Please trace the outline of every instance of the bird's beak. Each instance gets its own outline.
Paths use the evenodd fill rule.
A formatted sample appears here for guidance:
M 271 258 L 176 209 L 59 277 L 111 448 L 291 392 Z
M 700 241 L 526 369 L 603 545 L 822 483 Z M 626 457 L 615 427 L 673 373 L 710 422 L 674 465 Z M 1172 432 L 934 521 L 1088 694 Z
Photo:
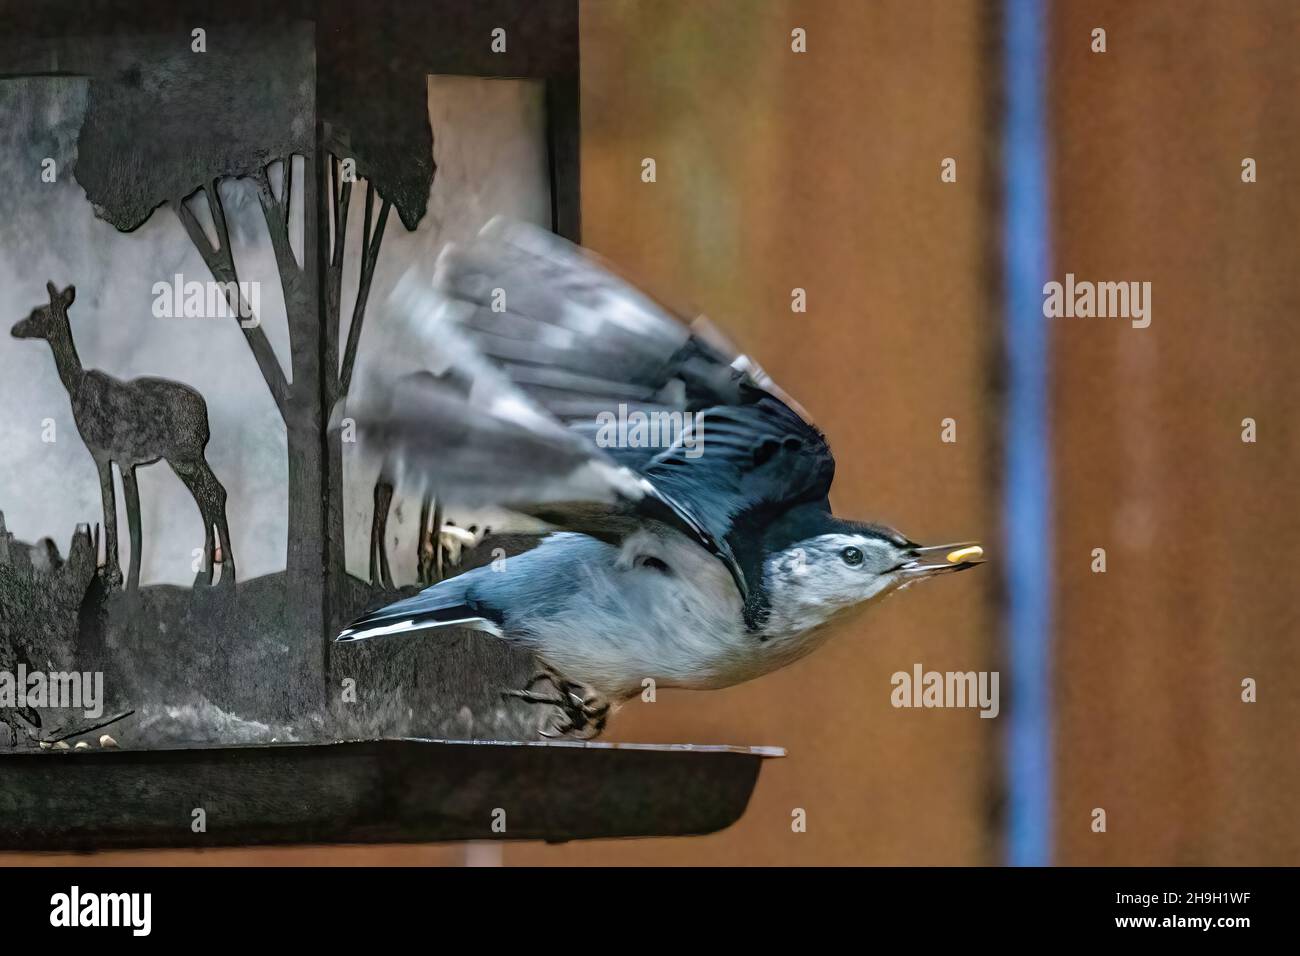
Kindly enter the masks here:
M 895 569 L 903 580 L 912 581 L 937 575 L 969 569 L 983 563 L 984 555 L 982 547 L 972 541 L 930 546 L 917 546 L 909 549 L 909 560 Z

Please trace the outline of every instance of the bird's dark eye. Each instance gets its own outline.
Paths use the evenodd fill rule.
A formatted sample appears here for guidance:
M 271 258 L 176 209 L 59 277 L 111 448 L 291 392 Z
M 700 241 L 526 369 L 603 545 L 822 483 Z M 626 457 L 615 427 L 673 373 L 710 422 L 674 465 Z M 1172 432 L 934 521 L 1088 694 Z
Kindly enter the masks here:
M 862 551 L 856 547 L 846 547 L 841 552 L 842 559 L 847 565 L 854 566 L 860 565 L 863 561 L 864 557 Z

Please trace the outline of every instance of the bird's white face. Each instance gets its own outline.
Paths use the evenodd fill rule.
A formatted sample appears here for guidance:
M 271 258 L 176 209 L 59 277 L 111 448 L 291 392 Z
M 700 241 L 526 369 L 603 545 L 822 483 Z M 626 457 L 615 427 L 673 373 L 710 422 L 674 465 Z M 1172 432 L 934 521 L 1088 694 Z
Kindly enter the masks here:
M 785 632 L 797 632 L 819 626 L 838 612 L 926 578 L 971 567 L 976 561 L 946 561 L 944 556 L 965 546 L 957 544 L 923 547 L 883 530 L 880 534 L 832 533 L 801 541 L 767 560 L 766 576 L 773 612 L 771 625 Z M 926 560 L 927 555 L 938 555 L 937 559 Z

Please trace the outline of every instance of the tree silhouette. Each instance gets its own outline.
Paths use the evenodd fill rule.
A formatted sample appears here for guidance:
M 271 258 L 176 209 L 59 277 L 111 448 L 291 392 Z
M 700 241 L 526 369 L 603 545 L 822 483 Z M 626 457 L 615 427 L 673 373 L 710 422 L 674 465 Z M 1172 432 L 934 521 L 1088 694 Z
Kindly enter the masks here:
M 242 329 L 271 395 L 288 423 L 301 372 L 314 363 L 304 345 L 315 316 L 308 314 L 310 291 L 290 245 L 288 226 L 293 155 L 308 156 L 313 152 L 312 32 L 307 27 L 247 32 L 233 27 L 212 36 L 210 50 L 198 54 L 175 39 L 165 45 L 152 37 L 134 42 L 91 84 L 86 115 L 79 137 L 77 177 L 98 216 L 126 233 L 139 227 L 163 204 L 171 205 L 218 282 L 238 279 L 219 185 L 223 179 L 247 177 L 255 184 L 283 285 L 289 321 L 294 388 L 290 386 L 259 323 Z M 216 231 L 218 246 L 211 246 L 189 200 L 205 201 Z M 282 171 L 279 193 L 271 188 L 271 172 Z
M 425 72 L 394 59 L 352 50 L 350 70 L 326 71 L 321 82 L 322 147 L 317 178 L 327 186 L 322 192 L 321 222 L 330 224 L 332 234 L 325 271 L 322 390 L 327 410 L 348 395 L 374 272 L 390 211 L 395 207 L 402 225 L 413 231 L 425 213 L 434 172 Z M 338 351 L 342 330 L 342 287 L 353 178 L 343 174 L 351 160 L 356 179 L 365 181 L 358 284 L 342 354 Z M 330 494 L 326 518 L 327 581 L 342 577 L 344 567 L 342 494 Z M 335 430 L 327 436 L 327 472 L 334 477 L 342 474 L 340 434 Z
M 136 38 L 95 77 L 79 139 L 78 179 L 99 216 L 123 231 L 135 230 L 164 204 L 177 215 L 237 315 L 247 315 L 248 303 L 241 301 L 221 182 L 242 177 L 254 185 L 280 276 L 289 328 L 291 373 L 286 376 L 259 321 L 239 323 L 252 356 L 285 423 L 288 442 L 289 543 L 286 564 L 296 599 L 315 608 L 305 623 L 320 621 L 322 579 L 338 581 L 343 573 L 342 465 L 339 435 L 326 433 L 321 425 L 336 402 L 348 394 L 378 256 L 391 210 L 413 231 L 425 213 L 434 168 L 424 72 L 375 58 L 321 82 L 318 95 L 313 34 L 309 25 L 288 23 L 249 30 L 235 25 L 212 30 L 206 37 L 206 52 L 195 52 L 178 38 Z M 347 230 L 354 183 L 363 181 L 362 226 L 358 289 L 343 339 L 342 291 Z M 304 158 L 303 260 L 296 258 L 289 231 L 295 156 Z M 206 207 L 217 241 L 209 242 L 200 214 Z M 320 147 L 310 117 L 320 112 Z M 323 276 L 319 302 L 315 279 L 318 264 Z
M 306 631 L 324 634 L 321 547 L 324 520 L 320 372 L 320 327 L 316 278 L 315 131 L 314 33 L 310 23 L 270 22 L 253 28 L 231 25 L 208 30 L 201 53 L 186 33 L 123 38 L 96 68 L 78 141 L 77 178 L 98 216 L 126 233 L 139 227 L 162 205 L 171 207 L 217 282 L 235 283 L 238 277 L 221 183 L 240 178 L 252 181 L 275 257 L 287 317 L 290 347 L 289 374 L 282 368 L 259 321 L 239 323 L 252 356 L 284 422 L 288 449 L 288 527 L 286 609 Z M 295 257 L 289 231 L 294 156 L 302 157 L 304 171 L 303 258 Z M 236 316 L 249 314 L 234 284 L 223 287 Z M 210 243 L 199 215 L 206 206 L 217 239 Z

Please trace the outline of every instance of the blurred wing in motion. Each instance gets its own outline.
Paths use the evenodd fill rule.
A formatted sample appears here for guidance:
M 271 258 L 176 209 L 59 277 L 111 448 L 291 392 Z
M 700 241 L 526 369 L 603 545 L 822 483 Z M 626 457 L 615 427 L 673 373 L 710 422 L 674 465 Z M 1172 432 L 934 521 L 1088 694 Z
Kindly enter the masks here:
M 743 402 L 742 388 L 756 386 L 797 409 L 754 361 L 743 355 L 703 316 L 688 326 L 592 254 L 541 228 L 497 217 L 484 228 L 475 242 L 447 248 L 439 258 L 435 280 L 439 291 L 457 306 L 449 315 L 480 352 L 499 366 L 516 386 L 563 423 L 587 424 L 599 414 L 625 403 L 630 409 L 691 411 Z
M 402 376 L 381 390 L 370 390 L 370 399 L 355 410 L 364 450 L 382 456 L 384 472 L 395 482 L 433 491 L 450 504 L 467 507 L 535 505 L 567 501 L 614 502 L 622 499 L 637 500 L 643 496 L 645 482 L 601 453 L 595 447 L 528 402 L 502 378 L 489 374 L 470 377 L 462 365 L 437 374 L 426 370 Z
M 668 522 L 694 537 L 727 565 L 742 595 L 752 627 L 766 610 L 762 584 L 762 527 L 795 505 L 825 503 L 835 466 L 823 437 L 763 372 L 702 319 L 689 327 L 582 250 L 541 228 L 495 218 L 470 244 L 448 246 L 439 258 L 432 288 L 408 276 L 393 295 L 398 309 L 413 326 L 433 368 L 394 380 L 369 381 L 349 413 L 357 422 L 363 447 L 378 451 L 397 480 L 425 483 L 450 503 L 501 506 L 607 540 L 619 541 L 649 516 Z M 675 413 L 693 425 L 670 447 L 634 447 L 599 441 L 600 417 L 636 413 Z

